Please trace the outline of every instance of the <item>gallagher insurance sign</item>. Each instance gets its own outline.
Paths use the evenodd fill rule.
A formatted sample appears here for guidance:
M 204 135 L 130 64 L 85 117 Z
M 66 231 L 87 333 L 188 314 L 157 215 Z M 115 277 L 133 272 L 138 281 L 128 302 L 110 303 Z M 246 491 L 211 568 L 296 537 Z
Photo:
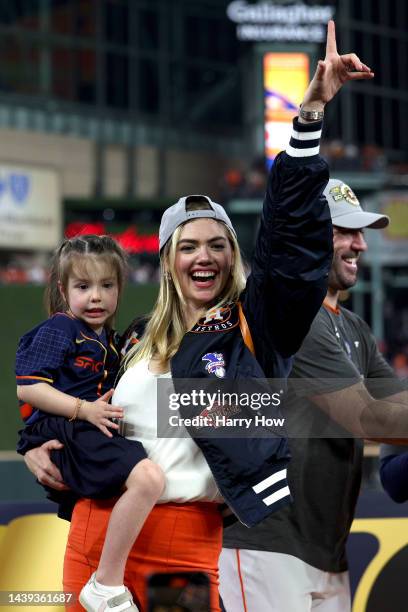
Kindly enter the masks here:
M 280 2 L 262 1 L 255 3 L 251 3 L 244 0 L 235 0 L 227 6 L 227 15 L 229 19 L 237 24 L 236 29 L 238 39 L 244 41 L 263 42 L 298 42 L 319 43 L 325 41 L 327 22 L 334 17 L 335 7 L 330 5 L 311 5 L 297 2 L 281 0 Z

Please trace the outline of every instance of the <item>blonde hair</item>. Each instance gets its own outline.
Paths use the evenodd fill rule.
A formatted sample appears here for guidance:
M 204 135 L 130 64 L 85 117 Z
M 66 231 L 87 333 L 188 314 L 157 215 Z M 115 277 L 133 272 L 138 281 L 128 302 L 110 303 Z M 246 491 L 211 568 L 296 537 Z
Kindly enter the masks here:
M 183 308 L 185 301 L 175 271 L 175 262 L 177 245 L 184 225 L 182 223 L 174 232 L 171 238 L 163 249 L 160 262 L 161 272 L 159 294 L 142 338 L 140 342 L 134 345 L 125 358 L 124 367 L 126 369 L 143 359 L 150 359 L 153 355 L 157 356 L 160 366 L 165 367 L 168 362 L 176 353 L 185 334 L 188 330 L 183 315 Z M 223 222 L 217 221 L 225 228 L 233 253 L 233 263 L 230 276 L 216 304 L 212 304 L 206 311 L 237 301 L 245 286 L 245 272 L 239 247 L 236 237 Z
M 116 275 L 120 297 L 124 286 L 127 274 L 127 255 L 115 240 L 105 235 L 100 236 L 89 234 L 64 240 L 60 246 L 54 253 L 51 263 L 49 282 L 44 295 L 44 301 L 49 317 L 58 312 L 69 312 L 69 305 L 61 292 L 60 287 L 66 293 L 69 279 L 75 265 L 86 265 L 90 261 L 101 261 L 112 267 Z M 114 321 L 114 314 L 106 322 L 107 327 L 112 328 Z

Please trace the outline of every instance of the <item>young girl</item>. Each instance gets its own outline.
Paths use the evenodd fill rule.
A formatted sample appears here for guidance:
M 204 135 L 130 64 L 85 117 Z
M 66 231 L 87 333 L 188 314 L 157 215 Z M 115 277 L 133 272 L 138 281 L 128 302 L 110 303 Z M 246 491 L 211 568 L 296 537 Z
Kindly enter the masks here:
M 121 495 L 112 511 L 98 569 L 82 590 L 80 596 L 81 604 L 90 612 L 108 607 L 112 610 L 137 610 L 130 593 L 123 585 L 125 566 L 128 554 L 147 516 L 165 487 L 162 470 L 148 459 L 142 444 L 122 438 L 117 431 L 119 426 L 110 419 L 123 418 L 123 409 L 108 404 L 119 366 L 119 356 L 115 346 L 112 325 L 126 274 L 126 258 L 118 244 L 107 236 L 87 235 L 64 241 L 54 256 L 46 299 L 50 318 L 23 336 L 18 347 L 16 361 L 17 395 L 22 404 L 26 426 L 21 432 L 18 450 L 22 454 L 48 440 L 57 439 L 65 445 L 61 450 L 53 451 L 53 459 L 60 470 L 65 483 L 77 496 L 98 499 Z

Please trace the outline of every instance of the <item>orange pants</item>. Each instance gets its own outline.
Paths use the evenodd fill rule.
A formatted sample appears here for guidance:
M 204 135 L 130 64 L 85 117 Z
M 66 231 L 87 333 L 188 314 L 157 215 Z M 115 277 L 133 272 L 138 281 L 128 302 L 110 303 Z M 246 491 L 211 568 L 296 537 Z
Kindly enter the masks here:
M 146 578 L 153 573 L 190 572 L 203 571 L 209 576 L 210 584 L 211 612 L 220 612 L 218 589 L 218 560 L 222 544 L 222 520 L 216 504 L 208 503 L 190 503 L 156 505 L 148 517 L 129 555 L 126 568 L 125 583 L 134 595 L 136 604 L 145 612 L 147 608 L 147 597 Z M 65 555 L 63 584 L 65 591 L 73 592 L 77 595 L 90 576 L 97 568 L 111 511 L 115 500 L 94 501 L 89 499 L 81 499 L 75 506 Z M 83 608 L 78 603 L 68 607 L 69 612 L 83 612 Z

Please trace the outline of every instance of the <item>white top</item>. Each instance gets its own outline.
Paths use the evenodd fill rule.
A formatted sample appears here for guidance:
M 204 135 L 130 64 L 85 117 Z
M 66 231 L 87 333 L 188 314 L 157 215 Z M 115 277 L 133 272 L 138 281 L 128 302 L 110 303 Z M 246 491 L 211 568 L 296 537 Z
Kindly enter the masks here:
M 157 438 L 157 378 L 171 378 L 171 373 L 156 375 L 148 370 L 148 360 L 143 360 L 125 371 L 119 382 L 112 399 L 112 404 L 121 406 L 125 413 L 124 420 L 126 424 L 125 434 L 127 438 L 141 442 L 144 447 L 149 458 L 161 468 L 165 475 L 166 485 L 163 493 L 159 499 L 159 503 L 173 502 L 180 503 L 198 501 L 223 502 L 209 467 L 200 449 L 190 437 Z

